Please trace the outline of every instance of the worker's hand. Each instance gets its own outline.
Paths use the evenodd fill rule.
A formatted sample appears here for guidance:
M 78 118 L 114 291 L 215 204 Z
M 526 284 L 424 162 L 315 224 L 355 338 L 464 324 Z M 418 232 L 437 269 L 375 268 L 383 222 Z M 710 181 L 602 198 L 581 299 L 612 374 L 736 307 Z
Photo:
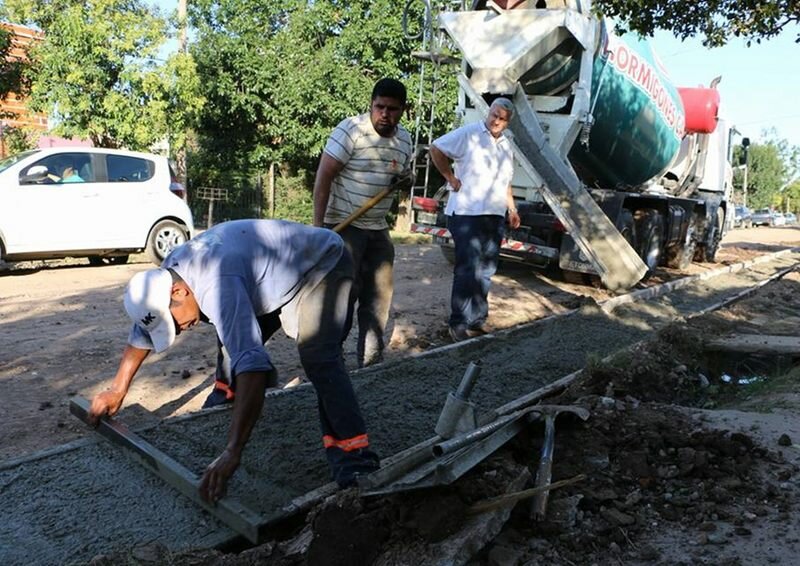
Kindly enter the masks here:
M 509 224 L 512 229 L 518 229 L 521 224 L 521 219 L 517 211 L 509 211 L 508 218 Z
M 221 455 L 214 460 L 206 469 L 201 480 L 199 487 L 199 492 L 202 499 L 209 503 L 214 503 L 226 494 L 228 481 L 238 467 L 240 462 L 240 453 L 236 451 L 226 448 Z
M 414 183 L 414 174 L 410 171 L 406 171 L 396 176 L 392 180 L 392 184 L 395 190 L 401 192 L 410 190 Z
M 88 420 L 91 425 L 96 427 L 99 423 L 102 416 L 107 415 L 112 416 L 116 414 L 120 409 L 125 396 L 123 392 L 111 390 L 107 390 L 93 397 L 88 414 Z
M 462 184 L 459 178 L 452 176 L 452 178 L 448 180 L 448 184 L 450 185 L 452 191 L 454 192 L 458 192 L 461 188 Z

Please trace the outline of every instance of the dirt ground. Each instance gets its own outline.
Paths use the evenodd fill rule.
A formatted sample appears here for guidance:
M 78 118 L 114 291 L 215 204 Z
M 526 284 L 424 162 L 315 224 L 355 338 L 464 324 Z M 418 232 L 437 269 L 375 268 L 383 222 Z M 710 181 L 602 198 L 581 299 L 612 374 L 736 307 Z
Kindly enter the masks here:
M 76 439 L 86 434 L 84 426 L 68 414 L 68 399 L 78 393 L 88 398 L 105 388 L 113 376 L 130 326 L 121 305 L 125 283 L 135 272 L 152 267 L 143 257 L 134 257 L 129 265 L 92 267 L 84 260 L 30 262 L 0 267 L 0 383 L 9 394 L 4 397 L 4 425 L 0 433 L 0 462 Z M 449 343 L 446 326 L 452 270 L 436 245 L 398 244 L 395 268 L 395 297 L 388 331 L 392 337 L 385 357 L 387 361 Z M 131 427 L 199 409 L 210 388 L 216 353 L 212 326 L 203 325 L 178 338 L 177 345 L 161 355 L 151 355 L 141 370 L 126 399 L 125 420 Z M 599 300 L 611 296 L 604 290 L 567 283 L 521 265 L 507 263 L 493 281 L 490 297 L 489 329 L 504 329 L 578 306 L 583 295 Z M 800 228 L 786 227 L 731 231 L 718 258 L 723 265 L 800 243 Z M 279 333 L 267 347 L 281 375 L 281 384 L 303 376 L 293 341 Z M 349 367 L 355 368 L 355 344 L 352 335 L 346 346 Z M 653 283 L 681 276 L 676 271 L 659 270 Z M 692 265 L 689 274 L 716 268 L 713 264 Z

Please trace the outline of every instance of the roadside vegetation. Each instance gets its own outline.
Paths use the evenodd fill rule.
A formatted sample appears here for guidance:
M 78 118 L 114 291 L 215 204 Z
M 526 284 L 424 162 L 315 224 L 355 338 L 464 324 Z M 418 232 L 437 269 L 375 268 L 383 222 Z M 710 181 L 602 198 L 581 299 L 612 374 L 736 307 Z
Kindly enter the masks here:
M 26 97 L 30 110 L 50 115 L 54 135 L 91 140 L 95 146 L 167 151 L 176 161 L 192 195 L 201 187 L 226 188 L 229 197 L 216 208 L 214 221 L 252 215 L 308 221 L 311 207 L 310 191 L 316 166 L 328 134 L 341 119 L 366 110 L 372 83 L 383 75 L 401 78 L 408 87 L 411 106 L 402 123 L 413 133 L 418 119 L 427 119 L 429 107 L 414 108 L 419 88 L 420 62 L 410 54 L 423 48 L 424 1 L 397 4 L 389 0 L 190 0 L 185 21 L 146 0 L 56 0 L 49 2 L 6 0 L 0 7 L 0 20 L 30 26 L 42 32 L 41 40 L 33 43 L 25 60 L 5 57 L 11 46 L 7 32 L 0 33 L 0 97 L 14 92 Z M 663 1 L 598 0 L 593 8 L 617 19 L 621 28 L 649 35 L 656 29 L 671 29 L 680 37 L 702 35 L 708 45 L 721 45 L 735 35 L 757 42 L 771 37 L 800 17 L 795 3 L 714 1 L 697 3 L 697 9 L 686 10 L 683 2 Z M 774 136 L 765 143 L 750 145 L 748 202 L 757 207 L 773 205 L 791 211 L 800 203 L 799 150 Z M 452 112 L 457 65 L 440 67 L 433 135 L 449 130 L 456 118 Z M 4 134 L 8 149 L 15 152 L 36 143 L 32 132 L 8 130 Z M 202 225 L 206 201 L 191 202 Z M 185 49 L 181 49 L 181 30 L 188 31 Z M 736 186 L 743 184 L 741 167 L 737 172 Z

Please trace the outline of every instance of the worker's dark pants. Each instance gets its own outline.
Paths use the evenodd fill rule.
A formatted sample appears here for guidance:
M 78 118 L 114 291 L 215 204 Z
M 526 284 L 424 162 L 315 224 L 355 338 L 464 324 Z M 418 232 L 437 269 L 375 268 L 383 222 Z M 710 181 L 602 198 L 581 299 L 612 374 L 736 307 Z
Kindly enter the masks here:
M 346 335 L 351 331 L 353 314 L 357 318 L 358 328 L 357 355 L 358 367 L 365 367 L 382 361 L 385 344 L 384 334 L 388 321 L 393 293 L 393 265 L 395 252 L 388 230 L 370 230 L 349 226 L 340 232 L 345 244 L 353 259 L 354 267 L 354 282 L 350 297 L 353 310 L 346 323 Z
M 484 324 L 488 316 L 488 303 L 487 299 L 492 277 L 497 269 L 500 247 L 504 233 L 504 217 L 497 215 L 483 215 L 469 216 L 452 214 L 448 219 L 448 228 L 451 233 L 455 247 L 455 257 L 454 274 L 451 295 L 451 312 L 449 323 L 450 327 L 459 327 L 478 328 Z
M 323 442 L 334 480 L 342 486 L 353 484 L 355 474 L 363 474 L 379 469 L 379 458 L 370 449 L 364 421 L 348 374 L 345 368 L 342 352 L 342 343 L 346 334 L 345 329 L 352 307 L 348 301 L 353 281 L 353 266 L 349 253 L 345 250 L 336 266 L 329 272 L 317 286 L 297 297 L 298 350 L 305 373 L 316 389 Z M 265 343 L 281 325 L 277 312 L 258 317 Z M 225 366 L 226 360 L 218 369 Z

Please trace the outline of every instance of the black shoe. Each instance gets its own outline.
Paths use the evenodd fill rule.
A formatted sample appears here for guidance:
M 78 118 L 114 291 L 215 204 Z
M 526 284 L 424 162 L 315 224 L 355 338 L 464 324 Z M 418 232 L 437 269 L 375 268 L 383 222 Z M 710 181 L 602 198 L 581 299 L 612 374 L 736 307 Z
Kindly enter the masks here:
M 208 396 L 203 404 L 202 409 L 207 409 L 215 407 L 222 405 L 233 403 L 234 399 L 232 398 L 234 397 L 228 398 L 225 392 L 218 388 L 214 388 Z
M 449 326 L 449 332 L 451 339 L 455 342 L 459 342 L 467 340 L 471 338 L 467 331 L 466 325 L 458 325 L 454 326 Z

